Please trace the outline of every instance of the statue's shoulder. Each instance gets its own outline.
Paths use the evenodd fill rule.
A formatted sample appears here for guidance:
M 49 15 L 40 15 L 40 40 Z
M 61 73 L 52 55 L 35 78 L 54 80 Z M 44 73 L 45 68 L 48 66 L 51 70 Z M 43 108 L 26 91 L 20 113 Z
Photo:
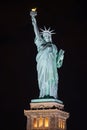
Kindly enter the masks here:
M 57 50 L 58 50 L 57 46 L 53 43 L 52 44 L 53 48 Z
M 44 40 L 41 36 L 39 37 L 35 37 L 35 43 L 38 42 L 44 42 Z
M 45 43 L 44 39 L 41 37 L 35 37 L 34 42 L 36 44 L 37 48 L 40 48 L 42 44 L 43 45 Z

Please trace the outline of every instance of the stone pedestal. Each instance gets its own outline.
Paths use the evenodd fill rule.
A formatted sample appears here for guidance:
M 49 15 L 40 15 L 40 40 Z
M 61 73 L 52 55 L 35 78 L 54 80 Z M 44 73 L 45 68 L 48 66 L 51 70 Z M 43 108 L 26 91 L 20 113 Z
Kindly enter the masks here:
M 30 106 L 30 110 L 24 110 L 24 114 L 27 118 L 27 126 L 26 130 L 67 130 L 67 125 L 66 121 L 69 117 L 69 113 L 68 113 L 64 111 L 64 107 L 63 103 L 58 100 L 57 101 L 53 100 L 51 102 L 51 100 L 49 101 L 45 100 L 47 101 L 43 100 L 44 101 L 40 102 L 41 99 L 37 102 L 38 99 L 34 100 L 31 100 Z

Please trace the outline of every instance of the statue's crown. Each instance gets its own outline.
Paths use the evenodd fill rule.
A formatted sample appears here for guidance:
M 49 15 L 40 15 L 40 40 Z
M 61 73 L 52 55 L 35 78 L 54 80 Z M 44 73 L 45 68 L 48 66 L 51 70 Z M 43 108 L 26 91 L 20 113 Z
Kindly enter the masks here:
M 40 27 L 41 33 L 40 31 L 41 34 L 48 33 L 50 35 L 55 34 L 53 31 L 55 30 L 50 30 L 50 26 L 47 30 L 45 26 L 44 25 L 44 29 L 41 29 Z

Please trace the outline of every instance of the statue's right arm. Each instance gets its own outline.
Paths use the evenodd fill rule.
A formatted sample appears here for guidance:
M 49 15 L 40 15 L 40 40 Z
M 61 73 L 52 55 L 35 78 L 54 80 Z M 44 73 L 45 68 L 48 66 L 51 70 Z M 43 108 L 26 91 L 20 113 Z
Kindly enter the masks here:
M 31 18 L 33 27 L 34 29 L 34 31 L 36 38 L 40 38 L 40 35 L 39 30 L 37 24 L 36 18 L 33 16 Z

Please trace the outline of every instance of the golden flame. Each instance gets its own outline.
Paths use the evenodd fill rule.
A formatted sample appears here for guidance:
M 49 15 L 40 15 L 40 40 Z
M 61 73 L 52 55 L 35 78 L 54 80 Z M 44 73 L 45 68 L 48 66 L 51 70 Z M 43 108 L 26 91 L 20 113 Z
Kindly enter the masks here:
M 32 8 L 32 11 L 36 11 L 36 8 Z

